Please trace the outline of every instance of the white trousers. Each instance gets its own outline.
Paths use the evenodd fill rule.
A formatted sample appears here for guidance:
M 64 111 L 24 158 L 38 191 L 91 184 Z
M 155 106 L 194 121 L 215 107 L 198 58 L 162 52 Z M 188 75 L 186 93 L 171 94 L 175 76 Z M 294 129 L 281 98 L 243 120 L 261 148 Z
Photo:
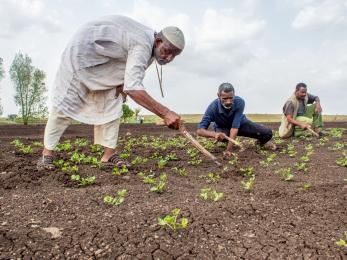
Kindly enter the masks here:
M 53 107 L 49 115 L 44 134 L 44 147 L 49 150 L 54 150 L 67 127 L 71 124 L 73 120 L 64 114 L 55 107 Z M 120 118 L 102 125 L 94 125 L 94 144 L 98 144 L 104 147 L 115 149 L 117 145 L 117 141 L 118 137 L 120 122 Z

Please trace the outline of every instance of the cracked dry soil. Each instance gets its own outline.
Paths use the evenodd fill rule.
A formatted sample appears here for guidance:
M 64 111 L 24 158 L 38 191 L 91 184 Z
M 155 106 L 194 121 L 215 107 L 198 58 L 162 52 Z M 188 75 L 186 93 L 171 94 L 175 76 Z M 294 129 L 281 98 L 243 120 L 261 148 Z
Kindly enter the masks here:
M 177 153 L 178 161 L 171 161 L 162 169 L 157 169 L 155 160 L 131 167 L 128 174 L 120 176 L 112 175 L 110 170 L 103 170 L 85 165 L 79 165 L 80 176 L 96 176 L 96 184 L 80 188 L 72 182 L 68 173 L 59 170 L 38 172 L 35 167 L 41 148 L 35 146 L 32 154 L 21 154 L 10 142 L 16 137 L 26 144 L 42 140 L 44 125 L 32 126 L 0 126 L 0 259 L 347 259 L 347 249 L 335 244 L 347 229 L 347 175 L 347 168 L 338 166 L 334 160 L 341 155 L 343 150 L 330 150 L 336 142 L 347 144 L 347 130 L 341 138 L 328 137 L 330 141 L 318 147 L 319 139 L 305 140 L 294 143 L 298 154 L 293 158 L 281 153 L 292 140 L 287 140 L 278 146 L 277 157 L 266 168 L 258 163 L 267 157 L 246 139 L 242 139 L 246 147 L 245 151 L 238 153 L 239 160 L 236 165 L 230 165 L 222 156 L 223 147 L 216 146 L 209 150 L 229 167 L 226 171 L 219 169 L 211 162 L 204 159 L 200 165 L 194 166 L 188 164 L 189 157 L 186 152 L 191 147 L 188 143 L 182 148 L 168 147 L 164 150 L 146 147 L 140 143 L 133 148 L 130 159 L 140 156 L 148 156 L 156 152 L 163 156 L 171 152 Z M 120 151 L 130 138 L 139 138 L 143 135 L 160 137 L 163 141 L 178 136 L 177 132 L 153 125 L 130 125 L 122 124 L 120 135 Z M 170 213 L 173 208 L 180 208 L 183 216 L 190 220 L 187 228 L 174 232 L 158 226 L 156 219 Z M 161 194 L 150 192 L 148 184 L 144 184 L 136 173 L 151 170 L 156 174 L 167 172 L 168 178 L 166 190 Z M 73 125 L 66 132 L 62 141 L 84 137 L 92 141 L 92 126 Z M 313 143 L 314 151 L 308 163 L 309 168 L 306 173 L 295 170 L 293 166 L 305 152 L 304 146 Z M 240 169 L 253 166 L 256 179 L 250 193 L 242 189 L 241 182 L 244 178 Z M 204 201 L 198 197 L 202 187 L 209 187 L 224 193 L 224 198 L 218 202 Z M 115 195 L 117 191 L 124 188 L 128 190 L 124 203 L 118 206 L 105 205 L 102 198 L 106 195 Z M 275 171 L 284 167 L 293 167 L 294 179 L 290 182 L 282 181 Z M 213 183 L 202 177 L 211 172 L 220 174 L 220 181 Z M 171 170 L 172 166 L 185 167 L 189 174 L 182 177 Z M 69 159 L 70 154 L 59 152 L 57 158 Z M 304 191 L 302 187 L 304 183 L 310 183 L 312 187 Z M 347 127 L 347 123 L 328 127 Z M 188 125 L 192 133 L 197 125 Z M 278 125 L 272 124 L 273 130 Z

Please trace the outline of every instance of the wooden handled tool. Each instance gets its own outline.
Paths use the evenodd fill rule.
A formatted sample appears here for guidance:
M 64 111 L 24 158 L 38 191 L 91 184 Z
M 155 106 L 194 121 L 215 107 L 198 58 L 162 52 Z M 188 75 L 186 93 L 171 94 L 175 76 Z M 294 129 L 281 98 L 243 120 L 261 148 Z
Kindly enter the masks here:
M 180 133 L 184 136 L 190 141 L 192 145 L 207 157 L 210 159 L 219 166 L 221 166 L 221 164 L 214 155 L 213 155 L 202 146 L 197 140 L 193 138 L 189 132 L 188 132 L 183 124 L 182 123 L 179 129 Z M 157 122 L 156 125 L 165 125 L 165 123 L 161 121 L 162 122 Z
M 182 134 L 183 135 L 191 142 L 193 146 L 197 148 L 199 151 L 212 160 L 219 166 L 221 166 L 221 163 L 218 162 L 217 158 L 204 148 L 197 140 L 192 137 L 190 133 L 186 130 L 185 126 L 182 124 L 179 129 L 179 130 Z
M 311 127 L 309 127 L 307 128 L 309 132 L 310 132 L 317 137 L 319 137 L 319 134 L 314 131 Z
M 240 146 L 238 147 L 243 148 L 241 144 L 235 140 L 227 136 L 224 138 L 226 139 L 237 146 Z

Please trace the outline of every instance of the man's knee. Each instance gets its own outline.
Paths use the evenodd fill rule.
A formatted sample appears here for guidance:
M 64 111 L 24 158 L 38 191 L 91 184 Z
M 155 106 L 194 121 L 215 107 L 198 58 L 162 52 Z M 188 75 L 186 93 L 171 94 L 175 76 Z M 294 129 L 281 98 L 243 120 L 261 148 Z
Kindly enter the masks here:
M 273 133 L 271 129 L 270 128 L 266 128 L 262 136 L 263 136 L 263 140 L 267 142 L 268 141 L 272 139 L 273 135 Z

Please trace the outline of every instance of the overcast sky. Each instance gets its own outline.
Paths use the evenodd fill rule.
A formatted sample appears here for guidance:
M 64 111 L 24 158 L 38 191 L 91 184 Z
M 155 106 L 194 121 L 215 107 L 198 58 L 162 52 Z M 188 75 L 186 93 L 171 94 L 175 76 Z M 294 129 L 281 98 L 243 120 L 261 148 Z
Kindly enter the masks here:
M 51 87 L 59 64 L 60 56 L 70 38 L 80 25 L 101 16 L 112 14 L 121 14 L 126 15 L 158 31 L 165 26 L 174 25 L 182 29 L 186 38 L 186 48 L 173 62 L 163 67 L 163 84 L 165 99 L 161 97 L 154 64 L 148 69 L 144 83 L 147 90 L 154 98 L 178 113 L 203 113 L 210 102 L 215 98 L 218 85 L 223 82 L 233 83 L 237 94 L 246 100 L 245 113 L 281 113 L 282 105 L 292 92 L 297 82 L 305 82 L 308 86 L 308 92 L 319 96 L 325 114 L 347 114 L 347 0 L 242 0 L 238 1 L 196 0 L 183 1 L 145 0 L 0 0 L 0 55 L 4 60 L 6 78 L 0 82 L 0 95 L 5 115 L 18 112 L 13 100 L 14 88 L 10 81 L 8 71 L 15 54 L 20 51 L 32 57 L 34 65 L 47 73 L 47 88 Z M 135 103 L 129 102 L 131 107 L 138 107 Z

